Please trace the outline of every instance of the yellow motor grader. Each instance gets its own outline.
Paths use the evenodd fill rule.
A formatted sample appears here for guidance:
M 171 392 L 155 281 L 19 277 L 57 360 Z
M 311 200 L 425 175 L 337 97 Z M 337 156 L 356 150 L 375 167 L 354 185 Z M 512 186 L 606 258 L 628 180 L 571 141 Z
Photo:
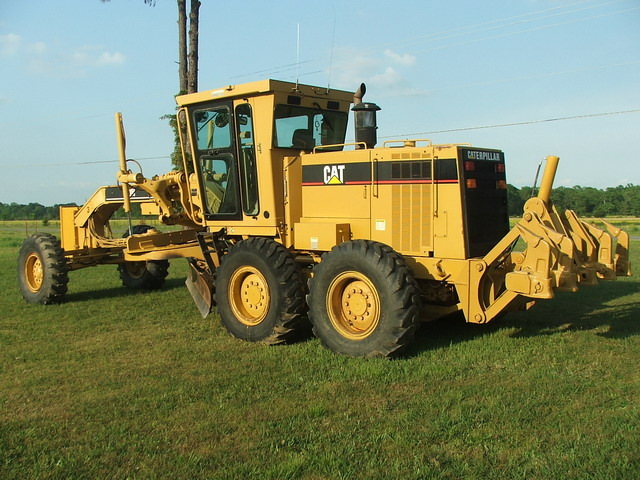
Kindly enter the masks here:
M 530 308 L 537 299 L 551 299 L 557 290 L 576 291 L 578 287 L 630 274 L 628 233 L 605 223 L 608 233 L 580 220 L 573 211 L 557 212 L 550 198 L 558 157 L 548 156 L 538 194 L 526 202 L 522 219 L 509 228 L 504 152 L 462 144 L 435 145 L 429 140 L 388 141 L 376 149 L 376 104 L 363 101 L 364 84 L 356 93 L 266 79 L 177 97 L 183 168 L 147 179 L 134 161 L 126 159 L 124 130 L 120 114 L 115 115 L 120 161 L 116 185 L 100 187 L 82 207 L 61 207 L 61 238 L 39 233 L 26 239 L 17 258 L 20 288 L 27 302 L 47 304 L 64 300 L 70 271 L 102 264 L 116 264 L 125 287 L 148 289 L 161 288 L 172 258 L 186 258 L 190 266 L 186 285 L 203 317 L 216 307 L 222 323 L 231 334 L 243 340 L 279 343 L 289 340 L 310 321 L 315 335 L 331 350 L 353 356 L 394 356 L 410 343 L 420 322 L 461 311 L 468 322 L 487 323 L 506 310 Z M 114 238 L 108 221 L 119 208 L 129 212 L 133 203 L 139 203 L 143 215 L 155 215 L 163 225 L 176 226 L 164 233 L 147 225 L 131 225 L 123 238 Z M 354 112 L 356 142 L 345 144 L 349 110 Z

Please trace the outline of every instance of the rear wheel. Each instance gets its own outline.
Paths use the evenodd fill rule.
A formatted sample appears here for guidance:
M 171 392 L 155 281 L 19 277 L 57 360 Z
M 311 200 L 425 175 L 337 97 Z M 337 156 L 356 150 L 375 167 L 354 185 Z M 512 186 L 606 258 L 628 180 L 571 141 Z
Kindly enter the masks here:
M 153 290 L 158 289 L 163 285 L 168 274 L 169 260 L 151 260 L 145 261 L 124 262 L 118 265 L 119 275 L 123 285 L 128 288 L 146 290 Z M 133 234 L 142 234 L 154 228 L 148 225 L 137 225 L 132 227 Z M 123 236 L 125 238 L 130 236 L 128 229 Z
M 325 347 L 336 352 L 352 356 L 385 357 L 397 355 L 411 342 L 418 325 L 418 313 L 419 291 L 412 273 L 405 263 L 403 257 L 388 246 L 377 242 L 362 240 L 357 240 L 343 243 L 324 255 L 321 262 L 314 268 L 314 274 L 309 284 L 309 314 L 314 333 Z
M 67 292 L 68 276 L 68 266 L 59 242 L 53 234 L 37 233 L 26 239 L 23 243 L 18 256 L 18 276 L 20 289 L 23 297 L 27 302 L 32 303 L 48 304 L 61 302 Z
M 222 257 L 221 265 L 216 271 L 216 301 L 222 324 L 235 337 L 249 341 L 261 341 L 271 344 L 282 343 L 291 339 L 304 326 L 306 309 L 304 284 L 301 273 L 290 252 L 282 245 L 270 239 L 255 237 L 240 242 L 231 247 L 228 253 Z

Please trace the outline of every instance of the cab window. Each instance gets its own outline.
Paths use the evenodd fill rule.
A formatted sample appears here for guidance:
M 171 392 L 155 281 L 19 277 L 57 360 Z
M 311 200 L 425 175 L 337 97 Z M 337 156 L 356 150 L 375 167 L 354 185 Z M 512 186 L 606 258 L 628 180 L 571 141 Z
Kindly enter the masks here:
M 340 144 L 344 143 L 348 116 L 346 112 L 321 110 L 321 108 L 311 108 L 288 105 L 276 105 L 275 112 L 274 146 L 280 148 L 288 148 L 310 150 L 317 146 Z
M 240 198 L 238 192 L 238 171 L 232 126 L 231 110 L 228 105 L 218 105 L 197 109 L 193 112 L 194 138 L 196 143 L 198 167 L 202 184 L 202 189 L 206 212 L 210 216 L 223 216 L 227 218 L 237 218 L 240 214 Z
M 217 107 L 198 110 L 194 111 L 194 115 L 196 130 L 197 146 L 198 150 L 209 150 L 214 149 L 227 148 L 231 146 L 231 132 L 229 118 L 229 110 L 225 107 Z
M 258 214 L 259 210 L 257 167 L 256 160 L 251 106 L 247 103 L 238 105 L 235 110 L 236 116 L 239 155 L 239 159 L 242 175 L 242 186 L 241 190 L 243 210 L 246 215 L 254 216 Z

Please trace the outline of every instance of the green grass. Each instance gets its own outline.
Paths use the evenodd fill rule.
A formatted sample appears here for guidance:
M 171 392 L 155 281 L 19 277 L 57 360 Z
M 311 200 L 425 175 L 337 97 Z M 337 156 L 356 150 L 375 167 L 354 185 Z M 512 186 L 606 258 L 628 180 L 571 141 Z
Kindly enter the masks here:
M 72 272 L 67 303 L 48 307 L 24 304 L 17 289 L 15 262 L 25 225 L 0 224 L 0 286 L 3 292 L 0 311 L 0 479 L 54 478 L 367 479 L 481 478 L 486 479 L 637 479 L 640 466 L 638 431 L 640 424 L 640 284 L 636 277 L 607 283 L 540 303 L 530 312 L 513 313 L 487 326 L 466 325 L 454 319 L 424 325 L 407 356 L 395 361 L 351 359 L 328 352 L 314 338 L 294 345 L 274 347 L 240 342 L 227 335 L 215 315 L 201 319 L 184 285 L 185 262 L 173 262 L 165 289 L 145 294 L 132 293 L 121 287 L 115 267 L 105 266 Z M 640 242 L 632 242 L 632 258 L 639 258 Z

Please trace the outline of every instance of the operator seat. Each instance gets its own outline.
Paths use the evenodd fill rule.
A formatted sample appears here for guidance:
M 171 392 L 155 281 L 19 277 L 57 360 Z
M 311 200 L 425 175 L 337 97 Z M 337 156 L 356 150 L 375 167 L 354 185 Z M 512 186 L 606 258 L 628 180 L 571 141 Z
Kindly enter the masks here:
M 315 146 L 315 141 L 313 135 L 311 131 L 306 129 L 298 129 L 294 131 L 292 138 L 292 147 L 299 148 L 305 150 L 312 150 Z

